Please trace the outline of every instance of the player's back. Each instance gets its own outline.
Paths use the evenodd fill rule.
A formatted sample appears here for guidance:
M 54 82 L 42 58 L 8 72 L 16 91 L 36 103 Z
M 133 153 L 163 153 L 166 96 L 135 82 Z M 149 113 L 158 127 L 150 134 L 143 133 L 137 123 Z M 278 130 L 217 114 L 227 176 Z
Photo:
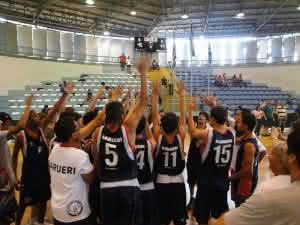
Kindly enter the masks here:
M 212 128 L 208 129 L 208 139 L 206 147 L 201 156 L 201 160 L 202 162 L 198 169 L 199 173 L 197 182 L 199 187 L 203 185 L 222 190 L 226 191 L 229 187 L 229 182 L 228 178 L 229 174 L 229 170 L 232 158 L 234 142 L 235 142 L 235 137 L 233 131 L 229 129 L 224 133 L 219 133 Z

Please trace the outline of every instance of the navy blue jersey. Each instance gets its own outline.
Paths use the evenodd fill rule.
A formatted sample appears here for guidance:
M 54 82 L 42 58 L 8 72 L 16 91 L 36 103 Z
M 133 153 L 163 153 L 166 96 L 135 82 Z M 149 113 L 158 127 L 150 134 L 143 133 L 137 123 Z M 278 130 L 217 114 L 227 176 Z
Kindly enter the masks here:
M 48 165 L 48 161 L 49 151 L 48 144 L 45 138 L 44 134 L 40 128 L 38 131 L 38 138 L 36 139 L 33 138 L 28 135 L 26 131 L 23 132 L 23 141 L 24 145 L 23 150 L 23 170 L 22 174 L 26 176 L 25 180 L 30 177 L 34 180 L 34 179 L 40 179 L 40 175 L 42 180 L 45 176 L 49 179 Z M 28 177 L 26 175 L 28 172 Z M 37 177 L 35 178 L 35 173 Z
M 24 145 L 23 150 L 23 156 L 22 175 L 21 180 L 24 186 L 21 196 L 31 199 L 26 203 L 30 204 L 34 204 L 38 202 L 46 201 L 50 198 L 51 194 L 50 189 L 50 177 L 48 165 L 48 161 L 49 151 L 48 145 L 43 132 L 40 128 L 38 131 L 38 138 L 34 138 L 30 136 L 27 132 L 23 132 L 23 141 Z
M 157 173 L 167 175 L 173 176 L 178 175 L 182 173 L 185 167 L 185 161 L 182 157 L 182 153 L 183 147 L 181 139 L 179 135 L 177 135 L 173 143 L 169 145 L 164 137 L 165 136 L 160 136 L 157 149 L 156 160 L 155 158 L 156 162 Z
M 153 172 L 152 174 L 153 169 L 153 165 L 151 143 L 144 138 L 142 139 L 136 139 L 135 146 L 135 155 L 137 162 L 138 176 L 138 180 L 140 184 L 144 184 L 148 183 L 153 182 Z
M 111 133 L 105 126 L 101 126 L 97 142 L 97 149 L 99 157 L 100 169 L 100 180 L 106 182 L 122 181 L 137 178 L 137 167 L 133 152 L 129 146 L 126 131 L 124 127 L 120 127 L 115 133 Z
M 227 191 L 229 188 L 229 170 L 231 163 L 233 153 L 233 149 L 235 140 L 235 136 L 231 130 L 227 130 L 227 132 L 223 134 L 219 133 L 210 128 L 208 130 L 208 139 L 206 147 L 201 156 L 202 165 L 201 163 L 199 166 L 197 179 L 197 183 L 199 187 L 204 186 L 212 187 L 219 190 L 223 191 Z M 206 179 L 200 179 L 201 177 Z
M 245 197 L 249 197 L 254 191 L 256 187 L 258 179 L 258 174 L 259 154 L 259 150 L 257 140 L 256 138 L 246 138 L 248 139 L 244 139 L 240 142 L 240 146 L 239 149 L 237 153 L 236 166 L 236 173 L 240 171 L 244 160 L 245 146 L 247 143 L 251 143 L 255 146 L 255 150 L 254 159 L 252 167 L 252 176 L 250 177 L 244 177 L 233 182 L 232 183 L 232 184 L 234 188 L 237 192 L 237 194 Z

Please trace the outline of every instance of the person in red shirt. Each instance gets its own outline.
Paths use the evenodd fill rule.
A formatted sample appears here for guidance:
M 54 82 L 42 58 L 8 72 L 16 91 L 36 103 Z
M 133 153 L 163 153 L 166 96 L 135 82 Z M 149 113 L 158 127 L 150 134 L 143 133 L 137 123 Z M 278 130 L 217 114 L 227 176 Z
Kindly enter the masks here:
M 126 55 L 125 57 L 124 53 L 119 57 L 121 70 L 124 71 L 125 70 L 126 60 Z

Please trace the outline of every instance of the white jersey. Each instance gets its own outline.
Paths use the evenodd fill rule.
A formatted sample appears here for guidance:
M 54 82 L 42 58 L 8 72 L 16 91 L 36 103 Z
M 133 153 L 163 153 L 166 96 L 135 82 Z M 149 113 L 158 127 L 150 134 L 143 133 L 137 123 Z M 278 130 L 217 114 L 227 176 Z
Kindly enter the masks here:
M 65 223 L 69 223 L 85 219 L 89 216 L 91 212 L 88 200 L 89 186 L 83 179 L 81 175 L 90 173 L 93 169 L 87 153 L 80 149 L 69 147 L 63 147 L 56 145 L 52 150 L 49 159 L 49 167 L 51 179 L 52 198 L 51 201 L 53 216 L 58 221 Z

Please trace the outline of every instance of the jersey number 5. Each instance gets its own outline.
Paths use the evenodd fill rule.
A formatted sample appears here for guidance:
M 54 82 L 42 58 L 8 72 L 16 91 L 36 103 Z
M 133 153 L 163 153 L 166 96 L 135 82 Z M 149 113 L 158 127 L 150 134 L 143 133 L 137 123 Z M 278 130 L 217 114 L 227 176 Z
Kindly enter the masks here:
M 232 144 L 228 144 L 226 145 L 220 145 L 214 148 L 215 152 L 216 152 L 215 157 L 215 163 L 218 164 L 227 164 L 230 160 L 231 157 L 231 153 L 230 149 L 232 148 Z
M 115 151 L 117 147 L 116 145 L 108 143 L 106 143 L 105 146 L 105 153 L 107 156 L 111 156 L 111 158 L 106 158 L 105 161 L 106 165 L 110 167 L 115 167 L 118 163 L 118 155 Z

